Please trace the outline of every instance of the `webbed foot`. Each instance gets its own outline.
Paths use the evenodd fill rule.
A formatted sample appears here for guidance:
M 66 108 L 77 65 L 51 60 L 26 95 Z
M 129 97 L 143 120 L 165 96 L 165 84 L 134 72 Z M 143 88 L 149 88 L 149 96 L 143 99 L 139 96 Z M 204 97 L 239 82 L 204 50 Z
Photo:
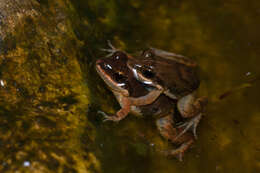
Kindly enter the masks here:
M 179 161 L 183 161 L 184 152 L 190 147 L 193 142 L 194 141 L 192 139 L 188 141 L 182 144 L 179 148 L 171 150 L 166 150 L 161 152 L 168 157 L 172 157 L 172 156 L 176 157 Z

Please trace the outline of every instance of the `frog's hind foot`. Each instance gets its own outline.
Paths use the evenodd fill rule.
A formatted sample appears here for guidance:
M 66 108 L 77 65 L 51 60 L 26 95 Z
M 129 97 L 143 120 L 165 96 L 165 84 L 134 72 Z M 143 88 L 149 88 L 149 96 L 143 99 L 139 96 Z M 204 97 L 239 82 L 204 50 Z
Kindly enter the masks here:
M 180 137 L 189 130 L 192 129 L 193 134 L 196 140 L 197 138 L 197 132 L 196 134 L 197 127 L 201 119 L 202 115 L 202 113 L 200 113 L 194 117 L 186 122 L 178 126 L 178 128 L 184 128 L 181 133 L 178 134 L 176 138 L 176 139 Z
M 183 129 L 181 133 L 178 134 L 177 138 L 181 136 L 189 130 L 192 129 L 194 136 L 197 140 L 197 137 L 196 130 L 202 116 L 202 114 L 204 111 L 205 105 L 207 104 L 208 100 L 206 97 L 201 97 L 197 99 L 195 99 L 194 93 L 192 93 L 180 99 L 177 104 L 178 109 L 181 114 L 183 118 L 191 118 L 191 119 L 177 127 Z
M 179 148 L 172 150 L 166 150 L 162 152 L 162 153 L 168 157 L 172 157 L 173 156 L 177 158 L 178 160 L 182 162 L 183 160 L 184 152 L 192 145 L 193 141 L 194 140 L 191 140 L 187 141 L 188 142 L 182 144 Z
M 184 152 L 175 153 L 177 152 L 174 150 L 165 150 L 160 152 L 167 157 L 172 158 L 173 157 L 177 158 L 178 161 L 182 162 L 183 160 Z
M 170 150 L 160 151 L 166 156 L 175 156 L 180 161 L 184 160 L 183 159 L 184 152 L 191 146 L 194 141 L 194 139 L 191 133 L 187 133 L 183 134 L 178 138 L 178 134 L 182 132 L 181 129 L 175 128 L 174 123 L 174 122 L 171 115 L 170 116 L 166 116 L 159 119 L 156 122 L 157 127 L 161 135 L 168 140 L 169 140 L 174 144 L 175 144 L 180 146 L 176 149 L 172 149 Z
M 120 51 L 118 49 L 114 47 L 110 41 L 111 40 L 107 40 L 108 46 L 111 47 L 107 49 L 103 48 L 99 49 L 102 51 L 108 52 L 108 55 L 105 56 L 108 57 L 112 56 L 115 52 Z

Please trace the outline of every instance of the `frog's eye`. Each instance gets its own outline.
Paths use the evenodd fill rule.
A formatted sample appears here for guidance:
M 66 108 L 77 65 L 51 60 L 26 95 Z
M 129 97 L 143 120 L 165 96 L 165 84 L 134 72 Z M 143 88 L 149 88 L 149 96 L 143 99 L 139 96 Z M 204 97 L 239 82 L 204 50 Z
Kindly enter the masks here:
M 149 79 L 153 78 L 155 75 L 155 73 L 149 69 L 146 69 L 142 70 L 142 72 L 143 76 Z
M 126 55 L 122 52 L 120 51 L 118 51 L 114 53 L 113 56 L 116 60 L 122 59 L 126 59 Z
M 119 83 L 123 83 L 126 82 L 127 78 L 128 77 L 126 77 L 120 73 L 118 72 L 119 73 L 115 73 L 114 76 L 113 76 L 115 81 Z
M 147 50 L 143 52 L 143 57 L 148 58 L 150 58 L 154 56 L 154 54 L 151 50 Z

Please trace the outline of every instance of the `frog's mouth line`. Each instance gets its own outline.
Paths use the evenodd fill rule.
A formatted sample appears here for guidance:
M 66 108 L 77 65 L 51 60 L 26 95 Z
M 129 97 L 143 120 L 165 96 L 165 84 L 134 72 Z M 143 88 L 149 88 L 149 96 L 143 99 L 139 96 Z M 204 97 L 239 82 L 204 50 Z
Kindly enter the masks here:
M 153 81 L 149 79 L 144 77 L 143 75 L 139 74 L 137 69 L 136 69 L 131 65 L 128 63 L 127 64 L 128 68 L 132 70 L 130 71 L 132 71 L 135 78 L 140 81 L 144 83 L 145 84 L 149 85 L 153 85 Z
M 145 84 L 149 85 L 153 85 L 153 84 L 152 80 L 149 79 L 144 77 L 143 75 L 138 74 L 137 70 L 136 69 L 132 69 L 133 73 L 137 80 L 141 81 Z
M 112 91 L 121 93 L 122 94 L 125 96 L 129 96 L 129 92 L 125 89 L 124 89 L 119 85 L 122 85 L 117 83 L 104 71 L 106 70 L 103 70 L 102 66 L 102 62 L 101 64 L 98 60 L 96 63 L 96 70 L 100 76 L 109 87 L 109 89 L 110 87 Z
M 163 90 L 163 87 L 157 83 L 153 82 L 151 79 L 147 78 L 140 72 L 142 70 L 134 68 L 133 66 L 128 63 L 127 64 L 128 68 L 131 69 L 131 70 L 133 73 L 136 79 L 147 85 L 153 86 L 154 87 L 160 90 Z

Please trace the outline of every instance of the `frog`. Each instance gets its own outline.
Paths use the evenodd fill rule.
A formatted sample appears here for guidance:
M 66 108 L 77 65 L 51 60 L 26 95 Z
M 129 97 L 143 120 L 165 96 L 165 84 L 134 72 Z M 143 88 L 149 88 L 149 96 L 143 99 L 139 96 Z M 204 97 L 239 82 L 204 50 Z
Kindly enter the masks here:
M 118 122 L 126 117 L 130 113 L 137 115 L 150 116 L 155 117 L 155 123 L 158 130 L 161 135 L 166 139 L 172 143 L 178 146 L 176 149 L 169 149 L 161 152 L 168 156 L 175 156 L 181 161 L 182 161 L 184 153 L 194 142 L 195 138 L 190 131 L 185 131 L 185 127 L 181 126 L 177 126 L 179 122 L 174 118 L 179 115 L 176 109 L 177 101 L 163 93 L 163 89 L 148 85 L 137 79 L 131 68 L 129 68 L 128 61 L 134 57 L 122 51 L 115 49 L 111 44 L 112 49 L 107 50 L 111 53 L 107 57 L 101 58 L 96 61 L 96 70 L 99 75 L 107 85 L 110 90 L 112 91 L 121 107 L 114 115 L 110 115 L 104 112 L 99 111 L 104 117 L 104 121 L 111 121 Z
M 200 81 L 197 74 L 198 68 L 197 63 L 193 60 L 185 56 L 178 54 L 151 47 L 146 49 L 134 58 L 129 58 L 127 65 L 134 75 L 137 80 L 160 91 L 165 95 L 172 99 L 177 101 L 177 107 L 183 118 L 190 119 L 185 122 L 181 126 L 185 127 L 183 131 L 178 135 L 180 136 L 186 132 L 190 129 L 192 129 L 195 138 L 197 139 L 197 135 L 196 130 L 201 118 L 208 100 L 205 96 L 196 98 L 196 94 L 198 87 L 199 89 Z

